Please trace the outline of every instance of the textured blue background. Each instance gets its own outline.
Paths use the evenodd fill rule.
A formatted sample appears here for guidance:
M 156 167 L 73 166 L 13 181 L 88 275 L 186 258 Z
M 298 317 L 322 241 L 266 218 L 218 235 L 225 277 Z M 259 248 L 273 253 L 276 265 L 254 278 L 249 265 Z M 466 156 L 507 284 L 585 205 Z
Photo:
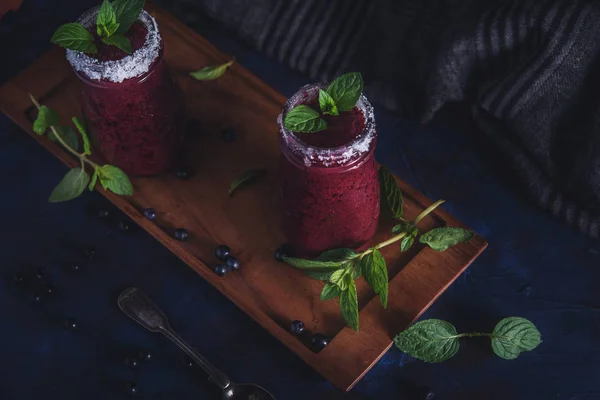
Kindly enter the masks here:
M 424 315 L 453 321 L 460 330 L 490 331 L 500 318 L 517 314 L 533 320 L 542 333 L 544 342 L 536 350 L 510 362 L 494 357 L 486 338 L 463 340 L 458 357 L 436 366 L 419 362 L 392 348 L 348 396 L 336 390 L 145 232 L 122 233 L 116 228 L 122 216 L 97 192 L 64 204 L 47 204 L 48 195 L 67 169 L 5 117 L 0 115 L 0 211 L 0 251 L 2 263 L 0 290 L 0 399 L 124 399 L 124 381 L 137 381 L 143 399 L 219 399 L 219 394 L 200 371 L 184 368 L 180 351 L 164 338 L 144 330 L 121 313 L 116 306 L 116 295 L 127 286 L 138 285 L 167 312 L 175 328 L 236 380 L 258 382 L 271 390 L 280 399 L 417 399 L 420 388 L 431 388 L 439 399 L 552 399 L 581 400 L 600 399 L 600 328 L 598 290 L 600 286 L 600 244 L 564 226 L 530 204 L 473 127 L 460 107 L 445 109 L 428 127 L 405 121 L 378 108 L 379 139 L 377 158 L 431 198 L 447 198 L 446 208 L 489 240 L 490 247 Z M 58 24 L 72 20 L 97 1 L 28 0 L 18 12 L 7 15 L 0 24 L 0 82 L 6 81 L 50 47 L 49 38 Z M 211 23 L 191 19 L 193 27 L 268 83 L 287 96 L 309 81 L 235 41 Z M 42 265 L 58 293 L 37 306 L 29 300 L 37 282 L 15 288 L 8 277 L 16 270 L 27 270 Z M 151 350 L 155 360 L 134 371 L 122 365 L 123 357 L 142 348 Z M 82 326 L 78 332 L 65 331 L 61 322 L 67 317 L 76 317 Z M 100 252 L 96 259 L 87 263 L 81 251 L 91 244 Z M 99 208 L 110 208 L 114 216 L 107 221 L 97 220 L 93 211 Z M 81 262 L 84 270 L 76 274 L 68 269 L 71 263 Z

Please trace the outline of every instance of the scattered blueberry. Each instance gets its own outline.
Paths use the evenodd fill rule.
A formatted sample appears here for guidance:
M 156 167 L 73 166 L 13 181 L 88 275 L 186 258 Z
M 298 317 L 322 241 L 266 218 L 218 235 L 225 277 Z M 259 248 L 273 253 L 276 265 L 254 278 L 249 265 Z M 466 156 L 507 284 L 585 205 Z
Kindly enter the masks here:
M 184 166 L 181 166 L 177 169 L 176 174 L 177 178 L 184 179 L 188 179 L 190 176 L 191 175 L 189 170 L 188 168 Z
M 185 241 L 188 239 L 189 235 L 188 231 L 186 229 L 182 228 L 179 228 L 174 231 L 174 238 L 180 241 Z
M 108 210 L 104 209 L 99 209 L 97 212 L 97 217 L 101 219 L 107 219 L 110 217 L 110 213 Z
M 194 368 L 196 364 L 195 363 L 191 358 L 186 358 L 185 363 L 186 367 L 189 368 Z
M 144 362 L 150 362 L 152 359 L 152 355 L 149 351 L 145 350 L 140 350 L 138 353 L 138 358 Z
M 66 318 L 64 322 L 64 327 L 67 329 L 74 331 L 78 329 L 79 327 L 79 325 L 76 319 L 74 318 Z
M 120 222 L 119 220 L 119 230 L 122 232 L 128 232 L 130 231 L 132 227 L 130 223 L 131 222 L 129 222 L 125 220 L 121 220 Z
M 216 266 L 215 265 L 214 272 L 219 276 L 224 276 L 227 272 L 227 268 L 225 265 L 221 264 L 220 264 Z
M 427 392 L 423 399 L 424 400 L 434 400 L 435 398 L 435 394 L 432 392 Z
M 32 294 L 32 301 L 35 303 L 40 303 L 42 302 L 44 298 L 42 293 L 40 292 L 36 292 Z
M 45 278 L 46 274 L 45 270 L 41 267 L 39 268 L 38 268 L 35 275 L 37 279 L 41 280 Z
M 274 258 L 278 261 L 283 262 L 284 260 L 284 258 L 287 254 L 287 245 L 284 244 L 277 249 L 274 254 Z
M 124 361 L 124 363 L 127 367 L 134 368 L 138 368 L 139 366 L 139 362 L 137 358 L 133 357 L 126 357 Z
M 138 394 L 138 390 L 137 385 L 133 382 L 128 382 L 126 385 L 126 392 L 129 396 L 130 395 L 134 396 Z
M 317 333 L 315 334 L 314 334 L 311 340 L 312 343 L 316 348 L 321 349 L 325 348 L 329 343 L 329 339 L 325 336 L 321 334 Z
M 50 284 L 47 284 L 44 289 L 44 290 L 47 295 L 51 295 L 54 294 L 55 290 L 54 286 Z
M 233 271 L 237 270 L 240 268 L 240 264 L 239 260 L 236 257 L 230 256 L 225 260 L 225 264 L 228 270 Z
M 97 252 L 95 248 L 90 246 L 91 247 L 87 247 L 84 253 L 85 257 L 89 260 L 92 260 L 97 254 Z
M 231 250 L 228 246 L 224 245 L 219 245 L 221 246 L 218 246 L 215 253 L 217 258 L 223 261 L 225 261 L 231 254 Z
M 156 217 L 156 213 L 154 209 L 152 208 L 146 208 L 142 210 L 144 215 L 148 220 L 154 221 Z
M 226 142 L 234 142 L 236 139 L 236 132 L 235 128 L 231 127 L 226 127 L 222 132 L 223 137 Z
M 71 270 L 75 272 L 77 272 L 81 271 L 82 268 L 80 264 L 74 263 L 75 264 L 71 264 Z
M 296 336 L 300 336 L 304 331 L 305 330 L 305 326 L 303 322 L 299 320 L 295 320 L 294 322 L 293 320 L 290 326 L 290 333 L 291 333 Z
M 12 281 L 16 284 L 22 284 L 24 281 L 25 280 L 23 275 L 21 273 L 17 272 L 12 275 Z

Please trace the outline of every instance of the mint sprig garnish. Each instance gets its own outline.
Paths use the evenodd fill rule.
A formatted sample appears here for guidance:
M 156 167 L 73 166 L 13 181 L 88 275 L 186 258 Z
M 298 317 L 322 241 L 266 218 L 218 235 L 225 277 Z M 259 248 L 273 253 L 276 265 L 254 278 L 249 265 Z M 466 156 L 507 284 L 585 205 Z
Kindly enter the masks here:
M 314 260 L 289 257 L 284 257 L 284 261 L 293 267 L 304 270 L 313 279 L 323 280 L 327 282 L 321 294 L 322 300 L 329 300 L 339 296 L 342 314 L 347 324 L 358 332 L 358 303 L 352 293 L 346 293 L 354 284 L 354 280 L 362 276 L 380 298 L 383 307 L 387 308 L 388 296 L 388 274 L 386 261 L 380 251 L 381 248 L 400 242 L 401 251 L 406 251 L 412 246 L 419 234 L 417 226 L 422 220 L 445 201 L 441 199 L 428 207 L 416 217 L 414 221 L 410 222 L 403 219 L 403 209 L 402 194 L 395 177 L 385 167 L 381 167 L 379 174 L 380 183 L 385 194 L 381 199 L 384 206 L 389 206 L 395 218 L 399 219 L 400 223 L 393 228 L 391 238 L 363 251 L 358 253 L 351 249 L 343 248 L 327 250 Z M 421 236 L 420 241 L 438 252 L 469 240 L 473 237 L 474 233 L 462 228 L 452 227 L 434 228 Z
M 333 81 L 326 90 L 319 89 L 318 101 L 319 105 L 320 113 L 306 105 L 299 105 L 288 111 L 284 120 L 284 127 L 289 130 L 294 132 L 307 133 L 317 132 L 327 129 L 327 122 L 321 118 L 320 114 L 327 115 L 338 116 L 340 112 L 344 112 L 351 111 L 355 106 L 363 91 L 363 81 L 360 73 L 352 72 L 340 76 Z
M 476 332 L 459 334 L 454 326 L 449 322 L 437 319 L 429 319 L 418 322 L 396 336 L 394 340 L 395 345 L 402 351 L 418 359 L 431 363 L 439 363 L 452 357 L 460 350 L 459 337 L 490 337 L 492 349 L 497 356 L 508 360 L 517 358 L 522 352 L 534 350 L 542 341 L 540 333 L 532 322 L 522 317 L 509 317 L 500 320 L 492 333 L 484 333 Z
M 112 45 L 117 47 L 129 55 L 132 51 L 131 41 L 124 36 L 131 26 L 138 18 L 144 6 L 144 0 L 115 0 L 113 3 L 108 0 L 103 0 L 96 19 L 96 32 L 101 41 L 107 45 Z M 59 27 L 52 36 L 51 42 L 68 49 L 93 54 L 99 52 L 93 36 L 86 27 L 79 23 L 68 23 Z
M 50 129 L 49 139 L 56 141 L 70 153 L 79 159 L 80 167 L 72 168 L 52 192 L 49 198 L 49 202 L 61 202 L 70 200 L 81 195 L 87 186 L 91 192 L 99 178 L 103 188 L 119 195 L 133 196 L 133 187 L 127 175 L 119 168 L 109 164 L 99 165 L 88 158 L 92 153 L 90 141 L 85 127 L 75 116 L 71 119 L 81 135 L 84 149 L 82 153 L 78 153 L 79 145 L 78 140 L 72 128 L 58 126 L 58 115 L 52 110 L 46 106 L 42 105 L 30 94 L 30 99 L 38 110 L 38 115 L 33 124 L 34 130 L 38 135 L 43 135 Z M 93 169 L 92 178 L 86 170 L 86 164 Z

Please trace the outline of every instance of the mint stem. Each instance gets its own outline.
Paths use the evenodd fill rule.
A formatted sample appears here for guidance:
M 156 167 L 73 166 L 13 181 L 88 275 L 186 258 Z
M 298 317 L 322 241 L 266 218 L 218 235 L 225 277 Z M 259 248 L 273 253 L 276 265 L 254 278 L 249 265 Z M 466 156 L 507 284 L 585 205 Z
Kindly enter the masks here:
M 430 206 L 417 216 L 417 217 L 413 223 L 413 226 L 415 226 L 424 218 L 439 206 L 445 202 L 445 200 L 438 200 Z
M 477 332 L 474 332 L 470 333 L 464 333 L 454 336 L 458 338 L 463 337 L 492 337 L 494 336 L 493 333 L 485 333 Z
M 87 158 L 85 155 L 78 153 L 65 142 L 59 134 L 56 128 L 51 125 L 50 128 L 53 133 L 62 146 L 68 151 L 80 159 L 83 170 L 84 168 L 84 162 L 90 164 L 93 168 L 97 168 L 97 164 Z M 29 94 L 30 99 L 39 111 L 41 107 L 39 103 L 32 94 Z

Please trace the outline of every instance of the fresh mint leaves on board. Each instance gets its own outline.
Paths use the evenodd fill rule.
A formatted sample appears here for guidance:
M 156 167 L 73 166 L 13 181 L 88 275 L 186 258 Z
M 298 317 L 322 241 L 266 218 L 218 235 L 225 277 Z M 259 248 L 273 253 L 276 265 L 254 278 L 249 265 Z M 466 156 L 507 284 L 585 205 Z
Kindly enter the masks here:
M 444 361 L 454 356 L 459 351 L 459 337 L 490 337 L 493 352 L 498 356 L 508 360 L 517 358 L 522 352 L 534 350 L 541 342 L 541 335 L 533 323 L 525 318 L 517 317 L 509 317 L 501 320 L 496 326 L 492 333 L 485 333 L 475 332 L 458 334 L 456 328 L 449 322 L 437 319 L 430 319 L 417 322 L 407 329 L 399 333 L 394 339 L 395 345 L 402 351 L 420 360 L 431 363 L 436 363 Z
M 243 173 L 235 179 L 231 184 L 228 193 L 230 197 L 234 192 L 241 186 L 255 180 L 266 173 L 266 170 L 262 169 L 253 169 L 247 171 Z
M 220 65 L 208 66 L 204 67 L 197 71 L 189 73 L 194 79 L 199 80 L 214 80 L 219 78 L 224 75 L 226 70 L 236 61 L 232 60 L 228 62 Z
M 128 54 L 132 53 L 132 48 L 130 40 L 124 36 L 132 25 L 138 18 L 144 6 L 144 0 L 116 0 L 112 2 L 108 0 L 103 0 L 96 19 L 96 33 L 102 42 L 107 45 L 115 46 Z M 67 23 L 59 27 L 52 36 L 51 42 L 72 50 L 93 54 L 99 52 L 93 36 L 86 27 L 79 23 Z
M 445 201 L 439 200 L 425 209 L 411 222 L 403 219 L 403 197 L 397 181 L 390 171 L 382 167 L 378 173 L 383 192 L 382 199 L 383 205 L 389 208 L 393 216 L 400 222 L 392 228 L 393 237 L 359 253 L 347 247 L 327 250 L 313 260 L 289 257 L 284 257 L 284 262 L 303 271 L 312 278 L 326 282 L 321 294 L 321 300 L 330 300 L 339 297 L 341 312 L 348 326 L 357 331 L 359 327 L 358 308 L 355 293 L 356 288 L 354 280 L 362 276 L 380 299 L 383 307 L 387 307 L 389 291 L 389 279 L 386 261 L 380 249 L 390 245 L 399 245 L 402 251 L 407 251 L 413 244 L 420 233 L 417 224 Z M 420 241 L 436 250 L 441 251 L 474 238 L 474 233 L 465 229 L 448 227 L 434 229 L 421 235 Z M 431 356 L 432 358 L 453 355 L 454 344 L 448 342 L 444 346 L 441 351 Z M 436 329 L 436 337 L 441 338 L 446 337 L 442 333 L 446 330 L 446 336 L 452 336 L 451 331 L 447 324 Z M 503 342 L 500 346 L 504 346 L 508 342 Z M 456 342 L 456 351 L 459 343 Z
M 326 90 L 319 89 L 318 101 L 320 112 L 306 105 L 298 105 L 287 112 L 284 121 L 285 128 L 293 132 L 308 133 L 322 131 L 327 129 L 327 122 L 321 116 L 321 114 L 325 115 L 338 116 L 340 112 L 344 112 L 351 111 L 355 106 L 363 90 L 363 83 L 361 73 L 351 72 L 340 76 L 333 81 Z
M 83 124 L 75 117 L 71 118 L 81 136 L 83 144 L 83 152 L 79 153 L 79 143 L 77 135 L 71 127 L 55 126 L 58 122 L 58 115 L 52 110 L 38 102 L 31 94 L 31 100 L 38 110 L 38 115 L 32 126 L 38 135 L 42 135 L 49 129 L 48 139 L 58 143 L 67 151 L 77 158 L 80 163 L 80 167 L 72 168 L 53 191 L 49 197 L 49 202 L 59 202 L 71 200 L 81 195 L 87 186 L 91 192 L 99 179 L 103 188 L 119 195 L 133 195 L 133 186 L 125 173 L 115 166 L 108 164 L 100 166 L 88 158 L 92 153 L 89 137 Z M 85 169 L 86 164 L 92 169 L 93 173 L 91 177 Z

